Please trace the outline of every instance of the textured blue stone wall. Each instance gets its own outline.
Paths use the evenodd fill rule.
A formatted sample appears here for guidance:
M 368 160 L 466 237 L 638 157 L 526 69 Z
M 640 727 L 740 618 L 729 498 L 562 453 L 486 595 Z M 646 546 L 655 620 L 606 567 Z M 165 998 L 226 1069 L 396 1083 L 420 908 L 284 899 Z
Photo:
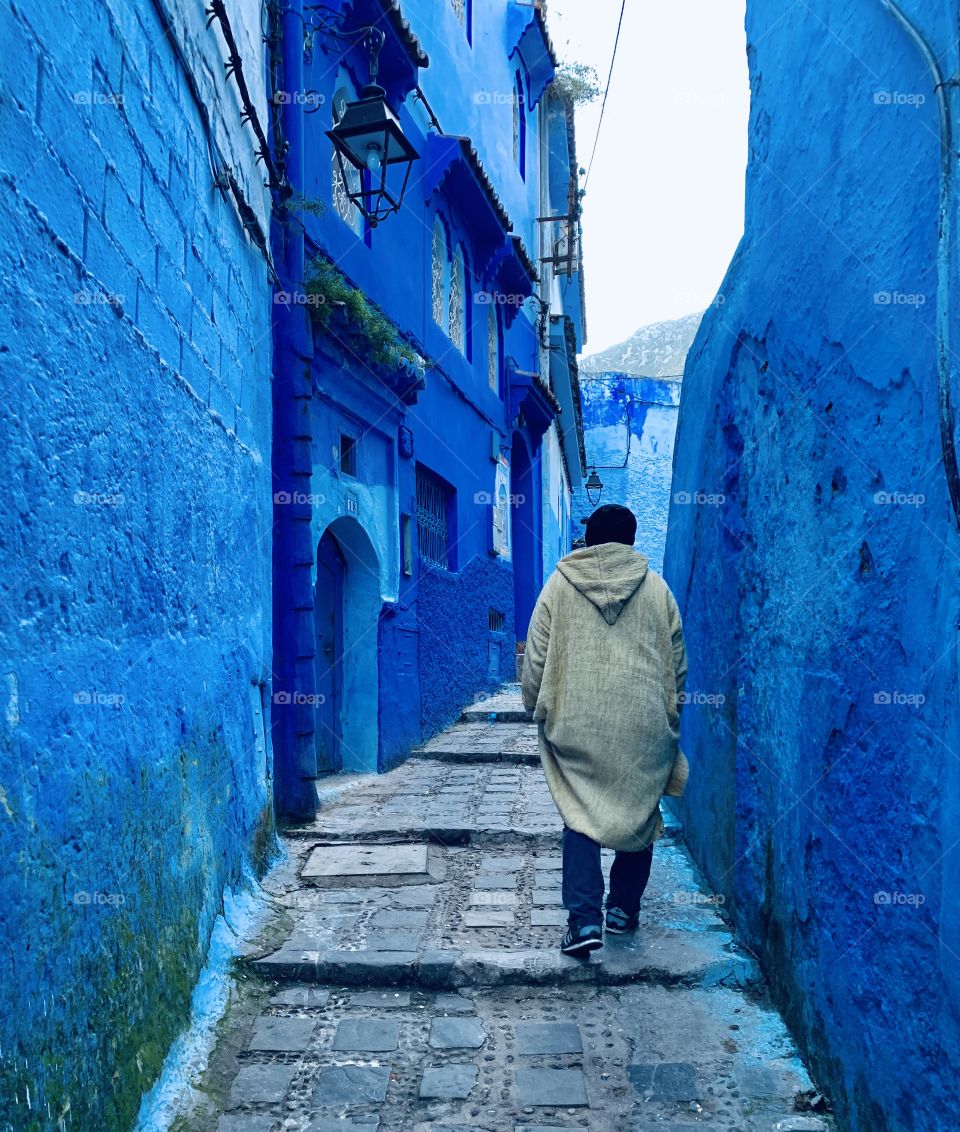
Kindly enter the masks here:
M 651 568 L 662 573 L 671 489 L 672 460 L 680 394 L 679 381 L 612 373 L 582 375 L 580 383 L 587 465 L 596 465 L 604 486 L 600 503 L 619 503 L 632 509 L 638 521 L 635 549 L 648 556 Z M 583 489 L 575 493 L 574 518 L 577 522 L 576 534 L 582 534 L 582 521 L 593 509 Z
M 212 184 L 201 121 L 154 9 L 110 3 L 0 7 L 0 127 L 5 143 L 0 162 L 0 278 L 4 311 L 0 359 L 5 405 L 0 434 L 9 492 L 0 514 L 0 640 L 4 657 L 4 712 L 0 745 L 0 1018 L 0 1126 L 20 1128 L 128 1128 L 186 1012 L 225 885 L 238 880 L 246 860 L 269 845 L 269 763 L 259 682 L 268 679 L 270 652 L 269 316 L 263 264 Z M 183 11 L 194 44 L 214 44 L 198 8 Z M 219 51 L 199 76 L 215 106 Z M 235 156 L 242 176 L 260 187 L 240 147 Z M 223 102 L 226 131 L 237 122 L 234 103 Z M 259 40 L 238 20 L 238 35 L 248 45 Z M 250 201 L 263 213 L 262 189 Z
M 940 135 L 934 83 L 914 42 L 882 4 L 839 6 L 820 1 L 790 9 L 769 0 L 750 0 L 747 25 L 752 91 L 745 237 L 688 358 L 679 418 L 674 488 L 703 493 L 703 503 L 671 506 L 665 571 L 682 609 L 691 663 L 682 739 L 693 769 L 682 811 L 693 850 L 762 961 L 846 1128 L 871 1130 L 947 1128 L 956 1124 L 956 1067 L 960 1053 L 960 915 L 956 898 L 960 858 L 960 768 L 957 701 L 958 537 L 946 490 L 938 414 L 936 309 Z M 955 8 L 905 4 L 949 76 L 957 68 Z
M 502 681 L 515 679 L 515 640 L 512 614 L 513 600 L 513 580 L 511 571 L 498 561 L 477 555 L 458 572 L 448 572 L 422 565 L 417 592 L 418 617 L 420 626 L 421 728 L 424 736 L 430 736 L 456 720 L 463 708 L 480 692 L 493 689 Z M 492 608 L 505 614 L 502 631 L 494 633 L 489 631 L 488 612 Z

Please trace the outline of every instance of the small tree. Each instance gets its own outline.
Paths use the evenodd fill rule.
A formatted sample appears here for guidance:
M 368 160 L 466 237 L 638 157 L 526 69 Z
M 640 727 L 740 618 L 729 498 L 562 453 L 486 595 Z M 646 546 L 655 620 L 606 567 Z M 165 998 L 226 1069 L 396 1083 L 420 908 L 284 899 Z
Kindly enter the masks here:
M 554 82 L 560 93 L 570 101 L 575 107 L 592 102 L 601 95 L 601 87 L 595 67 L 580 62 L 562 62 L 557 66 Z

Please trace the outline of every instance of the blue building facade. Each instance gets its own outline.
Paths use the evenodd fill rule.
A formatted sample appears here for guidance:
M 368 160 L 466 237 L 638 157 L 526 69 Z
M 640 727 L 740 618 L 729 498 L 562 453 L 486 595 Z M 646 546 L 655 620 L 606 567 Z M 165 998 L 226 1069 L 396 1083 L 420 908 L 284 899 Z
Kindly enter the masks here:
M 648 557 L 651 568 L 662 574 L 671 494 L 674 446 L 681 387 L 679 380 L 615 373 L 580 375 L 585 450 L 588 468 L 595 468 L 603 484 L 600 503 L 619 503 L 632 509 L 638 520 L 635 548 Z M 575 496 L 576 535 L 582 534 L 583 522 L 593 508 L 583 488 Z M 683 504 L 685 498 L 681 493 L 676 502 Z
M 432 0 L 403 5 L 370 1 L 345 5 L 304 38 L 285 40 L 281 84 L 288 176 L 301 197 L 321 206 L 275 216 L 274 245 L 283 252 L 285 294 L 274 315 L 274 489 L 276 502 L 274 728 L 279 810 L 293 816 L 313 813 L 315 777 L 337 770 L 372 771 L 388 767 L 453 719 L 476 694 L 514 677 L 516 651 L 545 572 L 569 544 L 569 499 L 583 472 L 574 355 L 582 340 L 582 292 L 572 108 L 552 90 L 555 61 L 540 7 L 512 2 L 478 5 Z M 369 81 L 369 55 L 361 32 L 369 26 L 382 31 L 377 78 L 417 154 L 400 210 L 373 227 L 351 202 L 327 132 Z
M 273 817 L 269 729 L 271 652 L 270 287 L 266 248 L 270 203 L 233 87 L 223 78 L 224 40 L 194 3 L 105 3 L 0 5 L 0 132 L 0 276 L 3 280 L 0 367 L 7 408 L 0 428 L 11 494 L 0 518 L 5 711 L 0 742 L 0 1017 L 0 1127 L 128 1129 L 186 1015 L 224 892 L 269 854 Z M 232 25 L 263 114 L 265 81 L 257 14 L 231 4 Z
M 749 0 L 746 17 L 752 96 L 745 236 L 687 359 L 676 444 L 674 492 L 703 493 L 703 503 L 671 506 L 665 572 L 682 609 L 690 662 L 682 735 L 692 774 L 682 806 L 688 843 L 763 963 L 792 1027 L 803 1040 L 843 1127 L 871 1132 L 955 1127 L 957 1066 L 960 1062 L 960 716 L 958 712 L 958 480 L 955 457 L 956 343 L 957 87 L 957 5 L 891 4 L 837 6 L 820 1 L 790 9 L 767 0 Z

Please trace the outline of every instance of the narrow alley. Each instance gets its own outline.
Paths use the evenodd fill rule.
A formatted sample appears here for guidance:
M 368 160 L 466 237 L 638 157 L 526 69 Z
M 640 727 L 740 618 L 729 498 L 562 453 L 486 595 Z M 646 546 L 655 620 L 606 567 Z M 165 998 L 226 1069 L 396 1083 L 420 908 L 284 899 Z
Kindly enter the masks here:
M 755 1132 L 824 1132 L 835 1127 L 764 987 L 755 959 L 736 944 L 721 909 L 682 845 L 680 825 L 668 814 L 636 935 L 607 936 L 603 949 L 586 962 L 561 955 L 555 941 L 567 915 L 561 906 L 558 819 L 536 760 L 536 726 L 527 721 L 515 685 L 483 700 L 396 771 L 354 781 L 328 780 L 315 823 L 289 828 L 284 837 L 285 859 L 264 881 L 277 907 L 266 934 L 281 946 L 245 961 L 255 974 L 229 1015 L 200 1091 L 209 1096 L 180 1126 L 185 1132 L 328 1132 L 353 1128 L 397 1132 L 514 1132 L 583 1128 L 595 1132 L 689 1129 L 697 1124 Z
M 960 0 L 0 0 L 0 449 L 7 458 L 0 530 L 0 1132 L 960 1132 L 960 241 Z

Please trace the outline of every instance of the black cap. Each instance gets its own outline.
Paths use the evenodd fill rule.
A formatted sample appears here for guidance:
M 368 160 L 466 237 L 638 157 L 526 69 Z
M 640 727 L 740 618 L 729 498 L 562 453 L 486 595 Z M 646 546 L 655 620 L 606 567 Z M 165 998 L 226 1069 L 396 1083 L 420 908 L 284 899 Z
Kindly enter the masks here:
M 610 542 L 618 542 L 632 547 L 636 536 L 637 520 L 629 509 L 621 505 L 607 504 L 599 507 L 592 513 L 587 521 L 585 531 L 585 541 L 587 547 Z

